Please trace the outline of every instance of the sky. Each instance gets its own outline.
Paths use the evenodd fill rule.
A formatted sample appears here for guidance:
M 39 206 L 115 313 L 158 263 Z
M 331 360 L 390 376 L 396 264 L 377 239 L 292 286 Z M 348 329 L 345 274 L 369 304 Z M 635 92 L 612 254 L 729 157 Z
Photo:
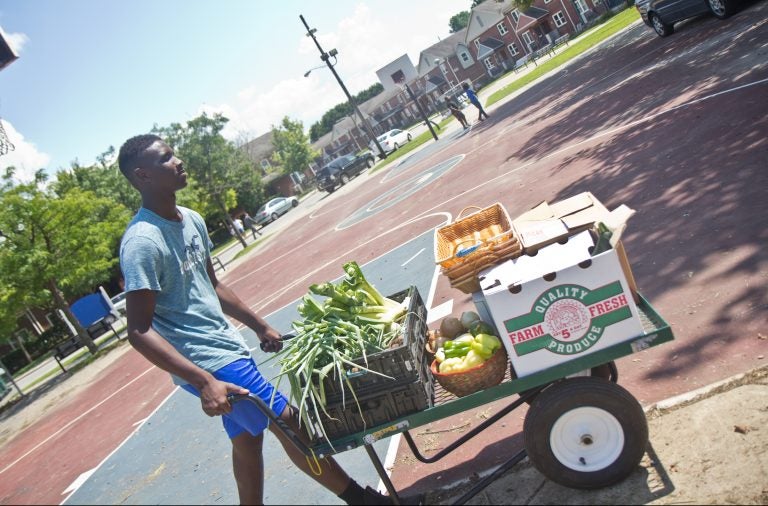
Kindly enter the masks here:
M 471 8 L 471 0 L 344 0 L 322 1 L 276 0 L 131 0 L 1 0 L 0 5 L 0 27 L 20 58 L 0 72 L 0 120 L 15 150 L 0 158 L 0 169 L 15 165 L 18 180 L 29 180 L 39 168 L 51 174 L 70 167 L 73 162 L 88 166 L 112 146 L 116 149 L 129 137 L 150 131 L 153 127 L 185 122 L 204 113 L 219 112 L 231 120 L 222 134 L 234 142 L 246 141 L 266 133 L 286 116 L 303 122 L 306 131 L 330 108 L 347 100 L 338 83 L 322 61 L 299 16 L 303 15 L 325 51 L 338 49 L 336 69 L 350 93 L 355 94 L 378 82 L 375 71 L 406 53 L 417 66 L 420 52 L 450 34 L 448 22 L 453 15 Z M 306 77 L 303 73 L 320 65 Z

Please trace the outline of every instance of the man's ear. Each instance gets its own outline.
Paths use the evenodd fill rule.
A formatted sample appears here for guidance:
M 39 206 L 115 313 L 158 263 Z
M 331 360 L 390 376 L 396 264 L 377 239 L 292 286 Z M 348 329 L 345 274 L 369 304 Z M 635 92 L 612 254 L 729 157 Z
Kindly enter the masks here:
M 134 177 L 137 182 L 143 183 L 147 182 L 150 178 L 148 173 L 145 169 L 140 167 L 135 167 L 137 168 L 133 169 L 133 173 Z

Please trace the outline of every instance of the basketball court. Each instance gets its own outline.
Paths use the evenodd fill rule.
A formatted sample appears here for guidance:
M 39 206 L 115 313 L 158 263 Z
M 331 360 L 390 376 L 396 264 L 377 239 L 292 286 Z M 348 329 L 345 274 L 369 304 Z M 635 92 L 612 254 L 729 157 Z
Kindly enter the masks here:
M 415 284 L 432 313 L 458 313 L 473 308 L 471 296 L 452 289 L 434 266 L 432 233 L 470 206 L 486 207 L 500 201 L 513 217 L 544 200 L 555 201 L 588 190 L 612 209 L 623 203 L 636 210 L 623 239 L 641 292 L 670 323 L 677 340 L 618 361 L 620 383 L 646 405 L 758 366 L 760 341 L 755 337 L 765 324 L 768 231 L 765 227 L 768 147 L 768 66 L 763 55 L 768 34 L 768 5 L 762 1 L 725 23 L 707 17 L 682 25 L 675 36 L 663 40 L 638 24 L 593 52 L 506 101 L 486 108 L 491 117 L 468 130 L 441 132 L 440 139 L 385 170 L 363 174 L 333 194 L 317 196 L 286 215 L 279 235 L 221 276 L 247 304 L 283 332 L 296 316 L 295 305 L 310 284 L 340 278 L 342 263 L 355 259 L 382 293 L 394 293 Z M 203 416 L 196 398 L 174 390 L 166 376 L 129 349 L 95 384 L 70 404 L 50 407 L 52 412 L 1 448 L 0 493 L 3 503 L 134 504 L 204 504 L 237 502 L 228 445 L 219 420 Z M 438 464 L 418 464 L 396 438 L 377 442 L 376 451 L 391 469 L 394 484 L 405 496 L 437 488 L 483 473 L 520 448 L 521 413 L 511 413 L 492 431 Z M 325 504 L 340 501 L 295 471 L 270 435 L 266 442 L 266 503 Z M 417 440 L 435 450 L 498 407 L 491 403 L 486 409 L 457 415 L 416 431 Z M 376 485 L 378 478 L 361 448 L 340 454 L 341 463 L 360 483 Z M 243 330 L 250 345 L 257 345 L 254 334 Z

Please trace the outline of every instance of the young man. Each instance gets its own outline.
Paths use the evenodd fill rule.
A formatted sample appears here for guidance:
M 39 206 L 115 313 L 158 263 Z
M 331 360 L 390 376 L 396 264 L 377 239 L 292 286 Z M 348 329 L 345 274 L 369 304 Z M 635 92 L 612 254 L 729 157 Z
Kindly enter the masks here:
M 209 416 L 222 416 L 223 425 L 231 440 L 234 474 L 241 504 L 262 504 L 264 478 L 262 450 L 264 428 L 269 428 L 278 439 L 295 465 L 349 504 L 391 504 L 391 500 L 368 487 L 364 489 L 349 477 L 332 458 L 321 460 L 322 473 L 318 476 L 311 471 L 306 459 L 279 430 L 268 424 L 268 419 L 251 402 L 228 403 L 227 394 L 258 394 L 297 434 L 301 434 L 294 409 L 281 394 L 275 390 L 259 373 L 244 339 L 225 316 L 229 315 L 253 329 L 267 351 L 276 352 L 282 348 L 281 335 L 245 305 L 233 291 L 217 279 L 210 257 L 211 246 L 203 219 L 197 212 L 176 205 L 176 192 L 187 185 L 187 176 L 182 162 L 162 139 L 154 135 L 140 135 L 127 140 L 119 151 L 119 169 L 142 196 L 142 206 L 128 226 L 121 243 L 120 261 L 125 281 L 128 338 L 133 347 L 153 363 L 171 374 L 175 382 L 200 398 L 203 411 Z
M 243 217 L 243 222 L 246 227 L 251 230 L 254 240 L 257 239 L 257 233 L 259 237 L 263 234 L 256 228 L 257 225 L 254 219 L 246 212 Z
M 450 100 L 449 97 L 445 97 L 445 102 L 447 106 L 452 114 L 461 124 L 464 129 L 470 128 L 467 121 L 465 116 L 456 103 Z
M 468 99 L 479 111 L 478 120 L 482 121 L 490 116 L 484 111 L 479 99 L 476 94 L 471 88 L 469 84 L 465 82 L 462 86 Z

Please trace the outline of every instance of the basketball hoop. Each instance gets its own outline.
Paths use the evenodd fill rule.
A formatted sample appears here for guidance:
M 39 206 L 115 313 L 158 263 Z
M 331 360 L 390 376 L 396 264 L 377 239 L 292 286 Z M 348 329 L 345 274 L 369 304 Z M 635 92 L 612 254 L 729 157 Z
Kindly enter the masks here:
M 15 150 L 15 146 L 10 141 L 4 128 L 2 123 L 2 119 L 0 119 L 0 156 L 6 155 L 9 152 Z

